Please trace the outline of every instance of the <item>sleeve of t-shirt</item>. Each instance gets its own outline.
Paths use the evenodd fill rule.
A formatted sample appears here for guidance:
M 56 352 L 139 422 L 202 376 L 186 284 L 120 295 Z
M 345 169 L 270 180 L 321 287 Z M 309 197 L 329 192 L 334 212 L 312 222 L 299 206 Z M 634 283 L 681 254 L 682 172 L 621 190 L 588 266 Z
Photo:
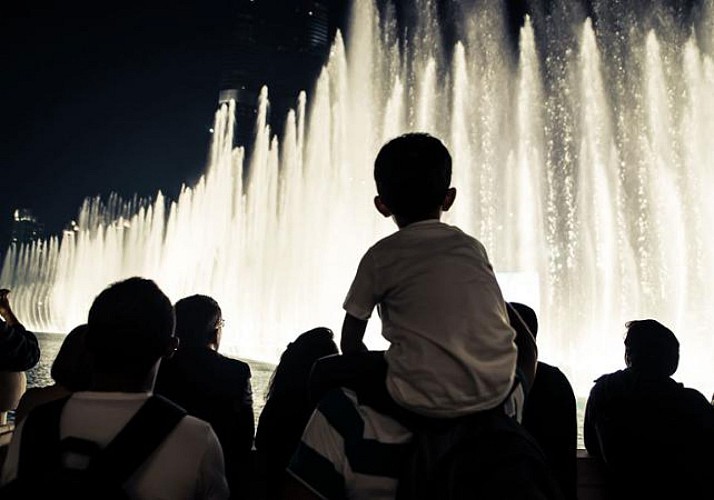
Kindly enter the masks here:
M 206 447 L 200 463 L 197 486 L 197 493 L 196 498 L 212 500 L 224 500 L 229 498 L 229 491 L 227 481 L 225 475 L 225 469 L 222 449 L 220 444 L 214 431 L 209 428 L 207 434 L 207 438 Z
M 369 319 L 374 308 L 378 304 L 376 277 L 374 261 L 371 251 L 368 251 L 361 260 L 356 274 L 343 305 L 346 312 L 357 319 L 365 320 Z

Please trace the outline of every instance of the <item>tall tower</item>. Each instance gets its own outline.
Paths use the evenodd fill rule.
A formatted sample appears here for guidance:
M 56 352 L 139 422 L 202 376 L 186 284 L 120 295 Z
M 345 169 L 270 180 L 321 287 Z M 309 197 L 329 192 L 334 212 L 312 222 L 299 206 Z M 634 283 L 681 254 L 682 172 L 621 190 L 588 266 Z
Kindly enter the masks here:
M 44 227 L 33 214 L 31 210 L 24 208 L 14 210 L 11 233 L 11 244 L 19 244 L 28 243 L 32 241 L 43 237 Z
M 329 52 L 331 40 L 336 28 L 335 9 L 325 0 L 238 0 L 234 12 L 235 22 L 227 42 L 219 98 L 220 102 L 235 98 L 237 106 L 237 140 L 239 144 L 250 144 L 254 129 L 257 100 L 261 87 L 266 84 L 269 88 L 271 108 L 270 122 L 274 130 L 281 131 L 288 108 L 294 107 L 298 93 L 302 90 L 310 91 Z

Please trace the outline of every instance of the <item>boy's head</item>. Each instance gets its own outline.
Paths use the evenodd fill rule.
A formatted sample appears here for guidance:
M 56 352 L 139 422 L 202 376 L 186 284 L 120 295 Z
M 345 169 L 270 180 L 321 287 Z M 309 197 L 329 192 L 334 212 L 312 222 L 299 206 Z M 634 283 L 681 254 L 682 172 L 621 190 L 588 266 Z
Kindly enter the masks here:
M 395 138 L 382 147 L 375 161 L 374 173 L 378 194 L 375 203 L 379 212 L 386 216 L 392 215 L 408 222 L 412 222 L 432 218 L 443 210 L 447 210 L 453 202 L 455 190 L 450 188 L 452 169 L 452 159 L 447 149 L 439 139 L 423 133 L 411 133 Z
M 180 300 L 175 304 L 176 324 L 176 336 L 181 340 L 181 346 L 198 347 L 213 347 L 217 348 L 220 342 L 220 336 L 223 322 L 221 308 L 213 298 L 203 295 L 193 295 Z
M 661 376 L 670 376 L 674 374 L 678 366 L 679 356 L 679 343 L 671 330 L 655 320 L 648 319 L 631 321 L 626 324 L 627 332 L 625 339 L 625 358 L 627 365 L 638 372 Z
M 176 340 L 174 336 L 174 312 L 171 302 L 153 281 L 140 278 L 132 278 L 113 284 L 100 293 L 95 299 L 89 311 L 86 339 L 87 348 L 93 356 L 95 372 L 115 375 L 144 376 L 148 374 L 160 358 L 171 353 L 176 346 Z

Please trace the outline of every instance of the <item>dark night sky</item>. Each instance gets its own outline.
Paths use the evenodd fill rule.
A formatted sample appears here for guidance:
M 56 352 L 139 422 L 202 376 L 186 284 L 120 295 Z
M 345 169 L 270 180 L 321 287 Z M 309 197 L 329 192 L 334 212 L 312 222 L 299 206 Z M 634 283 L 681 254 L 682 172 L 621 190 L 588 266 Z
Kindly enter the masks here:
M 106 195 L 113 191 L 125 196 L 153 196 L 160 189 L 170 196 L 176 195 L 182 183 L 193 184 L 203 171 L 210 135 L 208 131 L 216 108 L 224 43 L 234 17 L 231 13 L 238 0 L 128 0 L 122 3 L 79 1 L 39 0 L 32 2 L 4 2 L 0 12 L 0 253 L 9 241 L 12 211 L 17 207 L 31 208 L 51 233 L 56 233 L 74 217 L 85 196 Z M 548 5 L 551 0 L 505 0 L 515 16 L 515 33 L 527 3 Z M 680 6 L 683 0 L 661 0 Z M 686 5 L 696 5 L 700 0 L 687 0 Z M 577 0 L 588 6 L 592 0 Z M 348 2 L 336 1 L 332 5 L 340 5 Z
M 115 6 L 108 3 L 49 2 L 43 1 L 0 8 L 0 103 L 0 171 L 2 175 L 0 198 L 0 250 L 8 243 L 12 210 L 17 207 L 31 208 L 50 231 L 56 232 L 74 217 L 85 196 L 110 193 L 152 195 L 159 189 L 173 196 L 183 182 L 192 183 L 203 171 L 209 137 L 208 130 L 216 107 L 221 66 L 221 38 L 226 31 L 228 0 L 206 0 L 194 3 L 125 3 Z

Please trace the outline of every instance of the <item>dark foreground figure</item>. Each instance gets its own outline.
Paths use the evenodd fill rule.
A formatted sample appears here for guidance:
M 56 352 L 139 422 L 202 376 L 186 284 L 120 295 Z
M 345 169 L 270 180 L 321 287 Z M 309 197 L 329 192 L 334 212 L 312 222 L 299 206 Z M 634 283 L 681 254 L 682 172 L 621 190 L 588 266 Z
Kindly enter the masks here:
M 5 424 L 6 412 L 16 408 L 19 400 L 26 387 L 26 378 L 23 372 L 32 368 L 39 361 L 40 351 L 37 339 L 33 333 L 27 331 L 15 316 L 10 305 L 8 298 L 10 291 L 6 289 L 0 289 L 0 424 Z
M 0 482 L 8 487 L 0 492 L 2 499 L 56 498 L 81 499 L 90 498 L 177 499 L 226 499 L 228 495 L 220 444 L 208 423 L 188 415 L 173 403 L 151 394 L 161 359 L 174 353 L 177 344 L 174 334 L 174 313 L 170 302 L 153 281 L 132 278 L 110 286 L 95 299 L 89 312 L 86 345 L 93 358 L 92 389 L 34 408 L 14 432 Z
M 252 406 L 251 373 L 247 363 L 223 356 L 217 352 L 221 339 L 223 321 L 221 309 L 214 299 L 201 295 L 195 295 L 180 300 L 175 304 L 176 322 L 176 335 L 180 341 L 179 347 L 174 356 L 163 363 L 159 372 L 155 392 L 183 407 L 188 413 L 210 423 L 220 442 L 225 459 L 226 476 L 234 498 L 244 498 L 252 481 L 252 470 L 250 452 L 253 443 L 254 419 Z
M 10 291 L 6 289 L 0 289 L 0 296 L 0 349 L 0 371 L 23 371 L 31 369 L 39 361 L 40 355 L 39 345 L 35 335 L 27 331 L 15 316 L 10 306 L 8 298 Z
M 308 397 L 308 388 L 309 378 L 313 364 L 320 358 L 338 353 L 338 349 L 333 339 L 333 332 L 326 328 L 315 328 L 298 336 L 296 340 L 290 343 L 281 356 L 280 361 L 271 378 L 266 403 L 260 417 L 255 440 L 259 466 L 265 474 L 266 481 L 265 494 L 268 500 L 280 498 L 286 478 L 286 469 L 290 459 L 299 444 L 304 429 L 315 407 Z
M 577 496 L 577 419 L 576 400 L 572 387 L 564 374 L 556 367 L 538 360 L 535 379 L 525 402 L 522 424 L 535 439 L 542 449 L 565 498 L 569 500 L 575 500 Z M 520 316 L 536 339 L 538 328 L 538 321 L 535 311 L 527 305 L 516 303 L 509 304 Z
M 93 367 L 91 357 L 86 346 L 87 325 L 83 324 L 75 328 L 67 334 L 52 365 L 50 374 L 55 383 L 51 386 L 30 388 L 23 395 L 15 412 L 15 423 L 21 422 L 31 410 L 42 404 L 69 396 L 75 392 L 86 391 L 91 388 Z
M 629 322 L 625 343 L 625 357 L 627 368 L 601 377 L 597 380 L 588 400 L 584 428 L 585 445 L 591 455 L 601 457 L 606 465 L 612 486 L 611 498 L 665 498 L 698 499 L 714 497 L 710 480 L 714 465 L 714 409 L 702 394 L 671 379 L 679 363 L 679 343 L 671 331 L 653 319 Z
M 289 480 L 283 498 L 287 500 L 342 500 L 346 498 L 361 500 L 462 500 L 480 499 L 527 500 L 557 500 L 562 498 L 559 489 L 553 480 L 541 450 L 514 419 L 507 416 L 501 408 L 451 420 L 422 420 L 422 425 L 411 429 L 392 416 L 378 411 L 360 399 L 359 394 L 347 389 L 336 389 L 327 393 L 308 423 L 299 445 L 288 467 Z
M 311 397 L 320 402 L 287 469 L 292 478 L 286 498 L 415 500 L 485 498 L 534 499 L 561 498 L 539 447 L 515 420 L 521 414 L 523 397 L 534 377 L 537 351 L 528 328 L 515 328 L 509 323 L 506 306 L 483 244 L 458 229 L 440 222 L 441 214 L 451 208 L 457 192 L 451 185 L 452 159 L 442 141 L 425 134 L 406 134 L 387 143 L 378 154 L 373 168 L 376 186 L 375 208 L 385 217 L 392 217 L 400 230 L 372 246 L 363 257 L 344 304 L 346 311 L 341 340 L 342 356 L 319 360 L 313 369 Z M 383 335 L 391 344 L 386 352 L 367 351 L 363 341 L 368 320 L 376 307 L 380 313 Z

